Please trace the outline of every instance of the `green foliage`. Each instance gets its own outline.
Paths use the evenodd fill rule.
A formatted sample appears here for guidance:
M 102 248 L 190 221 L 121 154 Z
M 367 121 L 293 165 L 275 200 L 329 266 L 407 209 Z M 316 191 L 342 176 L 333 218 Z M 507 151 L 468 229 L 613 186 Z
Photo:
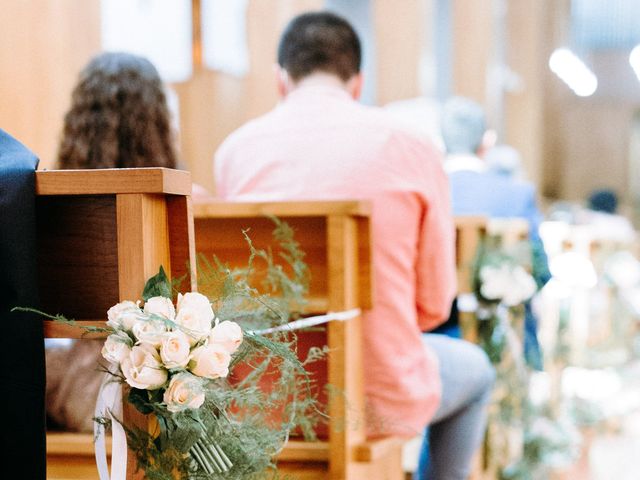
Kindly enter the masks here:
M 76 320 L 67 318 L 60 314 L 52 315 L 34 308 L 24 307 L 15 307 L 10 310 L 13 311 L 20 311 L 33 313 L 44 317 L 59 323 L 82 329 L 88 334 L 95 333 L 113 333 L 113 329 L 109 327 L 101 327 L 79 324 Z
M 178 413 L 170 413 L 150 391 L 130 389 L 129 399 L 142 413 L 154 413 L 158 420 L 158 430 L 151 433 L 135 428 L 126 428 L 129 444 L 138 454 L 138 464 L 151 480 L 186 479 L 217 479 L 258 480 L 279 478 L 274 459 L 292 432 L 299 432 L 308 438 L 313 438 L 315 425 L 326 417 L 318 410 L 316 393 L 319 389 L 310 378 L 305 368 L 310 363 L 324 357 L 325 351 L 322 345 L 312 349 L 306 359 L 298 359 L 296 332 L 285 330 L 262 335 L 254 332 L 283 324 L 300 316 L 308 292 L 309 274 L 304 258 L 290 226 L 274 218 L 273 248 L 259 249 L 254 246 L 247 232 L 244 233 L 248 248 L 248 263 L 240 268 L 232 268 L 215 258 L 198 257 L 198 275 L 199 291 L 209 297 L 217 317 L 222 321 L 231 320 L 241 325 L 245 339 L 233 358 L 228 378 L 209 381 L 205 403 L 201 408 Z M 228 472 L 205 473 L 194 460 L 205 446 L 219 448 L 228 458 L 232 466 Z M 159 295 L 166 296 L 171 284 L 162 271 L 147 283 L 145 290 L 146 298 Z
M 243 232 L 248 246 L 248 260 L 246 266 L 232 269 L 217 258 L 198 257 L 199 291 L 208 296 L 218 319 L 236 321 L 242 328 L 245 340 L 232 358 L 229 377 L 206 381 L 206 399 L 202 407 L 171 413 L 163 403 L 162 389 L 148 390 L 129 388 L 127 399 L 137 410 L 146 415 L 154 414 L 158 427 L 152 432 L 132 426 L 122 425 L 126 433 L 129 449 L 136 452 L 138 466 L 149 480 L 202 479 L 248 480 L 285 479 L 276 471 L 275 458 L 293 431 L 309 439 L 314 438 L 316 425 L 327 418 L 318 408 L 317 393 L 323 386 L 316 386 L 305 369 L 309 364 L 324 358 L 327 346 L 317 346 L 310 349 L 306 358 L 302 360 L 297 356 L 297 337 L 294 331 L 284 329 L 261 335 L 256 332 L 283 325 L 300 316 L 305 304 L 309 286 L 309 271 L 291 226 L 272 217 L 275 227 L 273 231 L 276 255 L 271 248 L 259 249 L 254 246 L 247 232 Z M 158 274 L 148 280 L 143 291 L 143 300 L 158 296 L 170 298 L 183 278 L 171 281 L 161 266 Z M 83 329 L 89 333 L 114 333 L 114 329 L 81 325 L 61 315 L 52 315 L 30 308 L 17 307 L 12 310 L 36 313 L 52 320 Z M 229 468 L 228 471 L 204 471 L 203 455 L 211 455 Z M 106 430 L 112 425 L 111 418 L 106 416 L 93 419 Z M 174 329 L 175 323 L 157 315 L 153 317 Z M 107 371 L 114 376 L 113 381 L 125 382 L 120 375 Z
M 145 285 L 142 296 L 143 300 L 146 301 L 153 297 L 165 297 L 171 299 L 172 297 L 172 284 L 161 265 L 158 274 L 148 279 Z

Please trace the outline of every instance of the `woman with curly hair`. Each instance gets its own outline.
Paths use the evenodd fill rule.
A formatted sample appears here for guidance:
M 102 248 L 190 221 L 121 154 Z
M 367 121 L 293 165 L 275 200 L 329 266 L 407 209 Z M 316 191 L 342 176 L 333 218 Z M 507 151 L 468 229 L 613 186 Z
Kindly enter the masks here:
M 58 169 L 159 167 L 176 168 L 177 163 L 169 110 L 162 81 L 156 69 L 151 62 L 144 58 L 133 54 L 108 52 L 97 56 L 83 69 L 72 95 L 72 105 L 65 117 L 64 128 L 58 155 Z
M 63 133 L 58 154 L 58 169 L 72 169 L 158 167 L 177 168 L 178 164 L 169 108 L 162 81 L 154 65 L 143 57 L 126 53 L 102 53 L 91 60 L 81 73 L 72 95 L 72 104 L 65 117 Z M 81 341 L 62 343 L 49 340 L 46 347 L 47 367 L 47 414 L 50 427 L 76 431 L 92 431 L 94 403 L 86 400 L 95 398 L 104 376 L 98 370 L 102 341 Z M 205 188 L 194 185 L 195 197 L 207 196 Z

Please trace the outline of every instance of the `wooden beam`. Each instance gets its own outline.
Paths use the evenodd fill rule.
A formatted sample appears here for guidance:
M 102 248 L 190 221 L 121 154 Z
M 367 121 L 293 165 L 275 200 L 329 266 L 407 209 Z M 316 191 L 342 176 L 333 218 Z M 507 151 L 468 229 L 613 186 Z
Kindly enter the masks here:
M 194 203 L 194 218 L 205 218 L 209 217 L 226 218 L 274 216 L 300 217 L 322 216 L 330 214 L 341 215 L 368 216 L 371 214 L 371 204 L 366 201 L 319 201 L 248 203 L 237 202 L 222 202 Z
M 134 169 L 106 169 L 84 170 L 48 170 L 36 172 L 36 195 L 88 195 L 133 193 L 191 195 L 191 177 L 189 172 L 185 171 L 163 168 L 138 168 Z

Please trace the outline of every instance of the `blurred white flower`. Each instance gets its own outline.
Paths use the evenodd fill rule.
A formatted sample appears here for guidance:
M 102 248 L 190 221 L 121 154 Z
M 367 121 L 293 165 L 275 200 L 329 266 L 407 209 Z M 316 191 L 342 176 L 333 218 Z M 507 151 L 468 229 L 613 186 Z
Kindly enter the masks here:
M 585 256 L 576 252 L 565 252 L 554 257 L 550 262 L 549 267 L 552 274 L 557 280 L 568 287 L 581 288 L 591 288 L 597 284 L 597 275 L 594 267 L 591 261 Z
M 498 266 L 488 265 L 481 268 L 480 273 L 481 285 L 480 292 L 483 297 L 489 300 L 499 300 L 507 306 L 515 306 L 521 304 L 532 297 L 536 291 L 536 284 L 533 278 L 525 269 L 518 265 L 510 265 L 506 263 Z
M 636 286 L 640 284 L 640 263 L 629 251 L 622 251 L 614 254 L 607 260 L 604 269 L 605 274 L 614 284 L 618 289 L 628 289 Z

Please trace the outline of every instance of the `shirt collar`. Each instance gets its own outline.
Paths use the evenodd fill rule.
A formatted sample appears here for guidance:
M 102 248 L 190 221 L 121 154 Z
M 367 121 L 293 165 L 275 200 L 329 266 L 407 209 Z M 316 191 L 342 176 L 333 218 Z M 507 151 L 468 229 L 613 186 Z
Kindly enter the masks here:
M 446 173 L 449 174 L 460 171 L 471 171 L 479 173 L 484 173 L 487 169 L 485 162 L 476 156 L 469 154 L 451 154 L 446 157 L 443 167 Z
M 329 97 L 346 100 L 352 100 L 352 99 L 348 92 L 338 86 L 328 85 L 313 84 L 311 85 L 302 85 L 292 91 L 285 97 L 284 102 L 296 101 L 300 99 L 310 98 Z

